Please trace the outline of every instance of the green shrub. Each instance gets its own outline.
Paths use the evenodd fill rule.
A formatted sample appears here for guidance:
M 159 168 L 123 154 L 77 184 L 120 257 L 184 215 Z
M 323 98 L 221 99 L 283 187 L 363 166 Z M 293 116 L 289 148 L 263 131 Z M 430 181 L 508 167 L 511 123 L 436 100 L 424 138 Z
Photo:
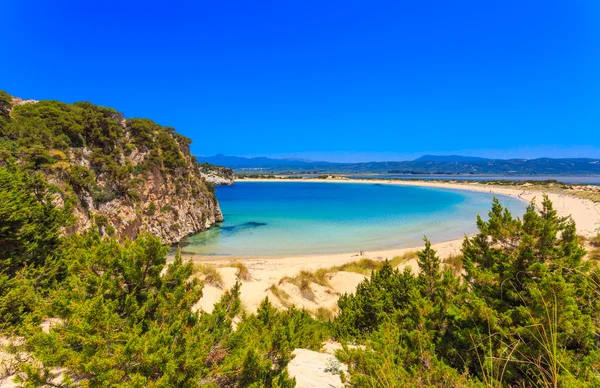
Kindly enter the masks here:
M 95 202 L 100 203 L 104 203 L 109 202 L 118 197 L 117 192 L 107 186 L 101 186 L 95 185 L 92 190 L 92 197 Z
M 77 165 L 72 165 L 68 173 L 68 182 L 72 185 L 75 190 L 80 191 L 82 190 L 89 191 L 95 186 L 95 176 L 93 172 L 85 166 Z
M 154 216 L 156 212 L 156 206 L 154 202 L 150 202 L 146 210 L 146 214 L 149 216 Z

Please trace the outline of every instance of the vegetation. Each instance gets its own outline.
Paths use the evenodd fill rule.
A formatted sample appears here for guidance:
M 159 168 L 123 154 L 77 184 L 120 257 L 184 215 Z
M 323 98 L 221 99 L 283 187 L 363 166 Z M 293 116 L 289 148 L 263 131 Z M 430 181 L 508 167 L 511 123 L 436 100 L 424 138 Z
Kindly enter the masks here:
M 219 156 L 201 158 L 201 162 L 207 162 L 231 167 L 242 173 L 253 171 L 260 171 L 261 175 L 272 174 L 301 174 L 305 175 L 316 174 L 383 174 L 424 175 L 494 175 L 531 176 L 534 180 L 536 175 L 548 176 L 581 175 L 600 175 L 600 160 L 596 159 L 574 158 L 553 159 L 547 158 L 531 159 L 527 160 L 521 159 L 470 159 L 463 157 L 448 159 L 423 157 L 412 161 L 394 161 L 355 163 L 343 163 L 280 159 L 231 157 L 219 155 Z
M 600 261 L 600 233 L 596 236 L 588 239 L 580 236 L 580 239 L 588 244 L 589 248 L 588 257 L 592 260 Z
M 289 299 L 290 299 L 290 295 L 288 294 L 277 285 L 276 284 L 272 284 L 266 291 L 270 291 L 279 301 L 283 306 L 288 307 L 290 306 Z
M 153 235 L 141 234 L 136 239 L 121 242 L 109 237 L 101 237 L 97 232 L 61 237 L 60 228 L 69 224 L 70 212 L 68 207 L 56 208 L 51 200 L 53 191 L 39 176 L 32 176 L 13 168 L 0 168 L 0 214 L 1 273 L 0 327 L 6 335 L 23 335 L 26 341 L 13 350 L 19 355 L 30 354 L 34 357 L 20 358 L 18 377 L 29 386 L 56 385 L 57 374 L 62 373 L 59 383 L 66 387 L 71 384 L 95 386 L 195 386 L 205 384 L 216 386 L 266 386 L 289 387 L 294 385 L 285 368 L 295 346 L 318 350 L 328 331 L 324 324 L 314 320 L 307 312 L 294 309 L 278 312 L 266 298 L 255 315 L 245 315 L 240 310 L 239 283 L 225 293 L 212 313 L 193 312 L 191 308 L 202 296 L 202 283 L 190 277 L 195 269 L 177 254 L 174 262 L 166 266 L 167 249 Z M 57 321 L 47 333 L 40 329 L 40 324 L 45 317 L 51 317 Z M 234 330 L 233 320 L 236 316 L 240 320 Z
M 235 261 L 231 266 L 237 269 L 236 275 L 237 277 L 240 281 L 245 281 L 247 282 L 252 280 L 252 277 L 250 273 L 248 268 L 242 263 L 239 261 Z
M 391 262 L 361 261 L 338 269 L 373 272 L 351 295 L 340 296 L 337 318 L 332 310 L 321 308 L 311 313 L 289 306 L 289 297 L 276 284 L 269 289 L 288 309 L 280 312 L 265 298 L 256 314 L 248 315 L 241 310 L 239 282 L 227 291 L 211 313 L 192 311 L 202 294 L 202 284 L 192 274 L 199 274 L 207 283 L 220 281 L 215 267 L 185 264 L 178 253 L 173 263 L 166 265 L 166 249 L 156 238 L 146 234 L 121 242 L 94 232 L 62 238 L 60 228 L 70 224 L 70 204 L 58 208 L 52 200 L 55 190 L 38 175 L 30 175 L 13 166 L 0 168 L 0 242 L 3 246 L 0 291 L 0 327 L 5 334 L 23 336 L 25 342 L 15 348 L 16 353 L 33 355 L 19 362 L 18 376 L 31 385 L 43 385 L 63 370 L 62 383 L 98 386 L 185 386 L 205 384 L 220 386 L 294 386 L 285 369 L 295 347 L 319 350 L 323 341 L 332 335 L 344 344 L 359 344 L 365 347 L 344 346 L 336 356 L 349 366 L 349 384 L 356 386 L 588 386 L 598 386 L 599 351 L 597 337 L 600 324 L 600 273 L 596 260 L 584 260 L 586 253 L 570 219 L 559 218 L 546 197 L 539 212 L 531 205 L 522 219 L 516 219 L 495 200 L 487 221 L 478 218 L 479 234 L 464 240 L 462 257 L 449 260 L 462 262 L 462 271 L 441 262 L 427 240 L 424 249 L 416 255 L 419 275 L 394 267 L 416 256 L 412 253 Z M 309 294 L 313 283 L 328 287 L 329 268 L 284 279 Z M 46 332 L 39 328 L 45 318 L 55 319 L 55 324 Z M 594 248 L 598 239 L 587 241 Z
M 559 217 L 546 196 L 539 211 L 532 204 L 520 220 L 494 200 L 487 220 L 477 218 L 478 233 L 464 240 L 461 255 L 441 261 L 427 239 L 423 250 L 387 261 L 362 260 L 333 268 L 302 272 L 268 288 L 287 309 L 280 312 L 266 297 L 254 315 L 241 311 L 240 282 L 252 280 L 246 266 L 235 262 L 239 280 L 208 313 L 191 308 L 201 299 L 204 283 L 225 287 L 216 267 L 184 263 L 179 252 L 167 266 L 167 249 L 157 237 L 142 233 L 135 240 L 112 238 L 107 218 L 101 215 L 93 217 L 94 227 L 85 234 L 65 235 L 72 222 L 76 197 L 63 194 L 86 192 L 99 202 L 118 196 L 136 197 L 132 177 L 154 167 L 178 173 L 184 186 L 188 167 L 182 163 L 189 140 L 144 118 L 127 121 L 124 127 L 118 112 L 86 103 L 66 104 L 50 101 L 13 106 L 12 97 L 0 91 L 0 333 L 14 341 L 13 354 L 18 358 L 17 375 L 25 386 L 160 387 L 175 386 L 259 387 L 291 387 L 295 383 L 285 370 L 295 348 L 320 349 L 324 340 L 334 337 L 344 345 L 336 356 L 349 366 L 348 384 L 358 387 L 435 386 L 476 387 L 600 387 L 600 301 L 599 236 L 585 242 L 577 236 L 573 220 Z M 336 318 L 332 309 L 300 310 L 289 304 L 289 297 L 279 285 L 293 283 L 307 299 L 314 299 L 313 284 L 327 288 L 334 270 L 370 274 L 353 293 L 340 296 Z M 117 156 L 130 154 L 134 148 L 149 155 L 142 164 L 117 163 Z M 174 210 L 147 202 L 139 208 L 149 214 Z M 419 274 L 397 266 L 415 258 Z M 90 167 L 74 162 L 84 156 L 89 155 Z M 112 176 L 106 184 L 98 185 L 98 176 Z M 48 184 L 48 176 L 59 177 L 57 185 Z
M 348 272 L 352 272 L 365 275 L 369 275 L 372 271 L 381 269 L 384 264 L 384 261 L 378 261 L 367 258 L 364 258 L 357 261 L 350 262 L 339 266 L 332 267 L 327 270 L 328 273 L 341 271 Z M 408 252 L 401 256 L 397 256 L 390 260 L 390 265 L 394 268 L 408 261 L 417 257 L 417 252 Z
M 343 295 L 339 301 L 340 312 L 334 323 L 336 336 L 342 340 L 355 340 L 368 346 L 366 350 L 345 348 L 337 355 L 349 365 L 352 385 L 386 387 L 402 385 L 417 386 L 541 386 L 545 387 L 596 386 L 600 384 L 598 370 L 599 348 L 597 337 L 600 325 L 599 270 L 594 262 L 583 260 L 585 253 L 575 233 L 575 225 L 571 220 L 558 217 L 549 200 L 545 198 L 540 212 L 530 205 L 522 220 L 515 219 L 495 200 L 487 222 L 478 218 L 479 234 L 464 240 L 463 251 L 464 276 L 442 268 L 428 241 L 418 260 L 420 272 L 418 276 L 396 270 L 388 262 L 360 285 L 354 295 Z
M 218 288 L 223 288 L 224 282 L 222 276 L 214 266 L 206 264 L 200 264 L 198 263 L 193 265 L 192 274 L 200 276 L 204 282 Z
M 88 102 L 68 104 L 57 101 L 42 101 L 20 104 L 5 92 L 0 92 L 0 166 L 18 166 L 20 170 L 33 174 L 40 174 L 55 183 L 55 189 L 62 199 L 70 202 L 90 218 L 100 211 L 100 205 L 117 199 L 133 209 L 139 217 L 152 217 L 158 214 L 157 204 L 144 204 L 140 193 L 147 195 L 147 182 L 159 180 L 167 187 L 177 186 L 177 195 L 185 199 L 204 193 L 207 201 L 214 201 L 214 188 L 200 179 L 200 171 L 211 167 L 196 165 L 189 151 L 190 140 L 176 133 L 173 128 L 159 125 L 148 119 L 126 119 L 114 109 L 94 105 Z M 119 223 L 114 215 L 106 220 L 111 227 Z M 214 167 L 218 173 L 228 169 Z M 143 220 L 139 219 L 134 224 L 144 224 Z

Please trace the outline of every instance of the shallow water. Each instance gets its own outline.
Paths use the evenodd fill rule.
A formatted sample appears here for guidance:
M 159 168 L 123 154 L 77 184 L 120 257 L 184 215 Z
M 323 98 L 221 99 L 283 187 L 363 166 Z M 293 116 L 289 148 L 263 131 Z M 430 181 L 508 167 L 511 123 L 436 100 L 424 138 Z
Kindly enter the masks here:
M 403 174 L 359 174 L 357 175 L 346 175 L 346 177 L 356 179 L 390 179 L 413 180 L 427 180 L 470 181 L 538 181 L 555 180 L 559 182 L 570 184 L 600 185 L 600 176 L 594 176 L 590 175 L 584 176 L 567 176 L 545 175 L 517 176 L 472 175 L 439 175 L 435 174 L 421 175 L 415 174 L 411 175 Z
M 419 245 L 425 234 L 433 243 L 462 237 L 476 230 L 475 222 L 477 214 L 486 215 L 491 206 L 492 195 L 487 193 L 431 188 L 379 184 L 312 182 L 239 182 L 232 186 L 218 187 L 216 192 L 225 220 L 222 224 L 186 239 L 185 253 L 202 255 L 260 256 L 347 252 L 408 247 Z M 526 205 L 516 198 L 500 196 L 501 203 L 513 211 L 514 215 L 522 215 Z

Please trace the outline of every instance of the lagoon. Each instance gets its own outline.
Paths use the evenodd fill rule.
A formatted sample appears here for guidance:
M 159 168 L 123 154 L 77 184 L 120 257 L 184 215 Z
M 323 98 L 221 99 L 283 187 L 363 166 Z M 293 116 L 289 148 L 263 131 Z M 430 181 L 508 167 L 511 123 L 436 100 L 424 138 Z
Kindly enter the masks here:
M 425 187 L 417 187 L 372 183 L 324 182 L 239 182 L 234 185 L 217 187 L 216 194 L 225 218 L 223 223 L 186 239 L 183 249 L 186 254 L 202 256 L 274 256 L 356 252 L 419 246 L 425 234 L 433 243 L 459 238 L 476 231 L 476 215 L 480 214 L 485 217 L 491 206 L 492 195 L 487 193 Z M 526 203 L 512 197 L 498 196 L 502 204 L 519 216 L 524 213 Z

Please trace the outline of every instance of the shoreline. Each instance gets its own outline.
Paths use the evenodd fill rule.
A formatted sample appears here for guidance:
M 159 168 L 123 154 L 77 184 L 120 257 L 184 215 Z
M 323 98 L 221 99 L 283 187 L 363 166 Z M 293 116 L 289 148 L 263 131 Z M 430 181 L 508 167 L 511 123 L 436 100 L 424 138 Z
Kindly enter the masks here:
M 528 189 L 522 186 L 518 188 L 493 185 L 483 185 L 477 182 L 437 181 L 412 181 L 404 180 L 372 179 L 366 180 L 345 178 L 323 179 L 295 179 L 252 178 L 239 180 L 235 182 L 290 182 L 313 183 L 344 183 L 367 184 L 383 184 L 438 188 L 452 190 L 483 192 L 516 198 L 528 204 L 535 198 L 538 209 L 543 194 L 547 194 L 559 216 L 563 217 L 570 216 L 576 222 L 578 234 L 587 237 L 592 237 L 600 233 L 600 204 L 571 195 Z M 335 259 L 341 256 L 345 257 L 362 258 L 354 252 L 330 253 L 317 253 L 264 256 L 206 256 L 184 252 L 184 257 L 199 261 L 210 263 L 217 263 L 227 261 L 279 260 L 299 258 L 304 259 L 322 259 L 328 257 Z M 409 247 L 381 249 L 366 252 L 362 257 L 400 256 L 407 252 L 420 249 L 422 244 Z M 439 246 L 445 250 L 449 246 L 461 245 L 464 238 L 436 242 L 433 247 Z M 338 263 L 336 259 L 333 265 L 343 264 L 346 262 Z
M 586 237 L 591 237 L 600 233 L 600 203 L 595 203 L 590 200 L 568 194 L 529 188 L 524 184 L 518 187 L 509 187 L 497 185 L 482 184 L 478 182 L 407 180 L 381 179 L 356 179 L 344 178 L 322 179 L 263 179 L 252 178 L 239 180 L 235 182 L 272 182 L 335 183 L 376 184 L 382 184 L 412 186 L 482 192 L 512 197 L 523 200 L 529 204 L 534 198 L 539 208 L 543 193 L 547 194 L 559 216 L 571 216 L 576 223 L 578 233 Z
M 184 259 L 197 263 L 215 265 L 225 281 L 221 290 L 207 284 L 204 290 L 205 294 L 198 307 L 210 312 L 214 303 L 218 300 L 225 290 L 233 286 L 236 280 L 236 269 L 230 265 L 235 262 L 241 262 L 247 267 L 253 279 L 242 283 L 241 296 L 243 304 L 248 311 L 254 311 L 266 295 L 275 304 L 283 307 L 269 289 L 273 284 L 277 285 L 281 279 L 287 276 L 293 277 L 302 271 L 315 271 L 319 269 L 333 267 L 367 258 L 378 261 L 389 259 L 423 249 L 423 243 L 412 247 L 365 251 L 361 257 L 357 252 L 276 256 L 216 256 L 184 255 Z M 410 181 L 332 179 L 245 179 L 241 182 L 289 182 L 389 184 L 484 192 L 518 198 L 529 203 L 535 197 L 539 206 L 543 190 L 529 190 L 525 187 L 503 187 L 471 183 Z M 559 216 L 571 215 L 577 224 L 577 233 L 587 237 L 597 234 L 600 226 L 600 203 L 569 195 L 547 192 Z M 321 307 L 334 308 L 339 294 L 354 291 L 356 287 L 366 276 L 353 273 L 339 272 L 330 281 L 334 286 L 333 291 L 314 289 L 318 299 L 314 302 L 302 298 L 292 289 L 287 289 L 288 294 L 292 295 L 292 302 L 298 306 L 313 311 Z M 464 238 L 431 244 L 442 260 L 454 255 L 460 255 Z M 400 271 L 409 266 L 415 271 L 417 267 L 416 259 L 411 259 L 399 265 Z

